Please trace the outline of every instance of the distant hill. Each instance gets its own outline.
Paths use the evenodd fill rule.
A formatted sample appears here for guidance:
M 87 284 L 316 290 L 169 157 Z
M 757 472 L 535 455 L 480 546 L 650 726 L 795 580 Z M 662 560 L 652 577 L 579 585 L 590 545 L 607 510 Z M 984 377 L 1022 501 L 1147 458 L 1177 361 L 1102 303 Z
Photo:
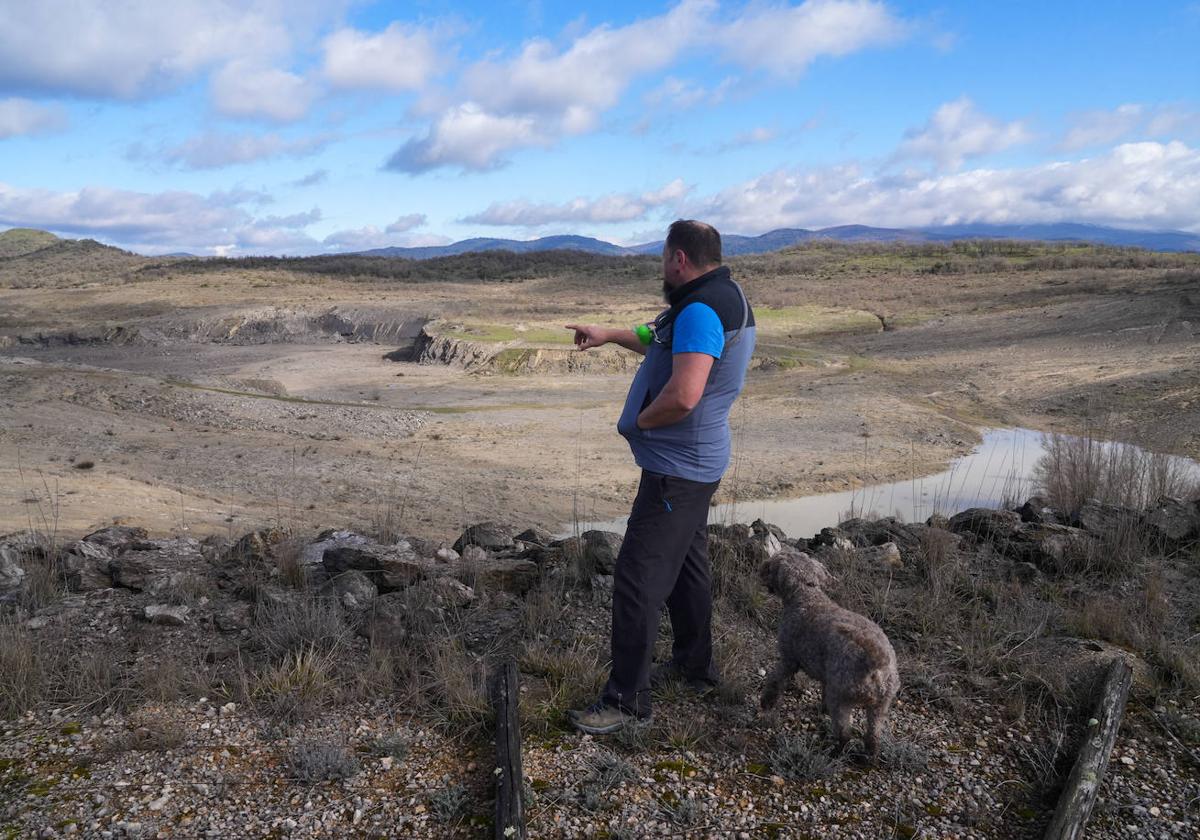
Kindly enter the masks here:
M 727 256 L 765 253 L 812 241 L 861 242 L 941 242 L 966 239 L 1019 239 L 1053 241 L 1074 241 L 1175 252 L 1200 250 L 1200 235 L 1177 231 L 1142 231 L 1073 223 L 1010 225 L 972 224 L 904 229 L 849 225 L 817 229 L 777 229 L 758 236 L 722 235 L 723 249 Z M 663 245 L 662 240 L 625 247 L 584 236 L 552 236 L 527 241 L 493 238 L 467 239 L 447 245 L 409 248 L 393 247 L 359 252 L 367 255 L 424 259 L 490 250 L 508 250 L 517 253 L 562 249 L 609 255 L 659 254 Z
M 571 235 L 548 236 L 528 241 L 496 238 L 472 238 L 442 246 L 430 246 L 406 248 L 402 247 L 381 248 L 358 252 L 363 255 L 374 256 L 402 257 L 417 259 L 459 255 L 465 253 L 500 250 L 522 253 L 552 250 L 572 250 L 607 255 L 622 255 L 634 253 L 629 249 L 589 237 Z
M 42 249 L 60 241 L 58 237 L 46 231 L 26 228 L 13 228 L 0 233 L 0 258 L 20 256 Z
M 103 244 L 91 239 L 62 239 L 40 231 L 26 231 L 50 237 L 51 242 L 43 247 L 0 258 L 0 288 L 65 287 L 96 283 L 124 282 L 132 278 L 134 272 L 155 261 L 149 258 Z M 4 241 L 5 235 L 11 231 L 0 235 L 0 244 Z

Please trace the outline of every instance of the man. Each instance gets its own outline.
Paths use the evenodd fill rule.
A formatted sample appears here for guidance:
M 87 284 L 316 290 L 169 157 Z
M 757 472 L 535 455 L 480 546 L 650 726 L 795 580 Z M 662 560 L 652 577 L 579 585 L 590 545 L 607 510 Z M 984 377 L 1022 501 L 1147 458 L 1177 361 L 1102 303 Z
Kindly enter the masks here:
M 755 341 L 754 316 L 744 295 L 722 263 L 720 234 L 707 223 L 679 220 L 670 226 L 663 251 L 663 291 L 669 306 L 647 329 L 629 330 L 571 324 L 580 351 L 610 343 L 647 355 L 632 383 L 618 426 L 643 471 L 614 573 L 610 676 L 600 699 L 587 709 L 569 712 L 576 728 L 589 734 L 609 734 L 632 722 L 648 722 L 651 716 L 650 686 L 678 677 L 697 687 L 715 685 L 719 679 L 712 660 L 711 590 L 707 545 L 707 519 L 710 501 L 727 466 L 730 453 L 729 410 L 741 390 Z M 651 673 L 651 660 L 663 603 L 668 607 L 674 637 L 672 660 Z

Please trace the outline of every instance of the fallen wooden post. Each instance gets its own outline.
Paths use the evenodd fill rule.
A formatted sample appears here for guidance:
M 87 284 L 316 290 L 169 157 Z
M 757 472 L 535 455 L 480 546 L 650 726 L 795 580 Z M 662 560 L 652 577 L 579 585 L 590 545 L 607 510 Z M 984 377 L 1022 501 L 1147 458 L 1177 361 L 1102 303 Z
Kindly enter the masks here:
M 1100 696 L 1086 734 L 1067 782 L 1045 836 L 1045 840 L 1076 840 L 1083 837 L 1084 828 L 1094 805 L 1121 723 L 1132 681 L 1132 672 L 1128 664 L 1118 658 L 1112 662 L 1104 680 Z
M 523 776 L 518 708 L 519 702 L 518 671 L 515 661 L 509 661 L 495 670 L 492 683 L 492 699 L 496 714 L 496 759 L 494 773 L 496 777 L 495 835 L 498 840 L 525 840 L 526 832 L 523 808 Z

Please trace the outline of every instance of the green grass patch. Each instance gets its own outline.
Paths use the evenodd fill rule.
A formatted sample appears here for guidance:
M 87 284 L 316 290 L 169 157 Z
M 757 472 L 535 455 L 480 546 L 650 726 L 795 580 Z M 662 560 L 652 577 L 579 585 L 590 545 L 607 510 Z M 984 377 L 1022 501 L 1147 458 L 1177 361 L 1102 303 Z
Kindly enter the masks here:
M 787 334 L 790 338 L 836 333 L 874 332 L 881 330 L 881 323 L 874 314 L 862 310 L 834 308 L 809 305 L 770 308 L 759 308 L 754 311 L 759 333 L 770 335 Z
M 486 343 L 504 343 L 517 341 L 528 344 L 540 345 L 544 344 L 569 346 L 573 345 L 573 332 L 563 328 L 553 328 L 541 326 L 531 327 L 491 323 L 463 322 L 461 323 L 441 323 L 431 326 L 432 331 L 444 336 L 458 338 L 462 340 Z

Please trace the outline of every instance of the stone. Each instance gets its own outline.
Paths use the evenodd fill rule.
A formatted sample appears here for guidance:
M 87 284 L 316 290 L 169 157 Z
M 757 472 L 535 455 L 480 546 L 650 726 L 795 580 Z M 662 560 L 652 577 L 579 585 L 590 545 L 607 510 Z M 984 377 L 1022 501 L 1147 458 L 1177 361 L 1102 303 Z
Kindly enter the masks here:
M 1164 545 L 1173 545 L 1200 537 L 1200 501 L 1186 502 L 1180 499 L 1168 497 L 1162 497 L 1143 513 L 1141 519 L 1143 530 L 1150 538 Z
M 855 550 L 858 557 L 871 565 L 879 568 L 898 569 L 904 566 L 899 546 L 892 542 L 888 542 L 881 545 L 859 548 Z
M 596 530 L 588 530 L 581 535 L 584 563 L 597 574 L 612 574 L 615 568 L 615 564 L 623 541 L 622 535 L 612 532 Z
M 788 538 L 784 531 L 776 525 L 764 522 L 761 518 L 751 523 L 750 528 L 752 535 L 757 537 L 767 533 L 774 535 L 782 544 Z
M 327 587 L 335 593 L 345 608 L 352 611 L 367 609 L 378 595 L 378 589 L 366 574 L 356 569 L 348 569 L 330 580 Z
M 256 565 L 264 565 L 270 563 L 275 547 L 284 541 L 286 534 L 281 528 L 269 528 L 254 531 L 244 535 L 229 549 L 225 557 L 225 561 L 231 563 L 248 563 Z
M 143 608 L 144 619 L 154 624 L 169 626 L 182 626 L 188 623 L 189 608 L 185 606 L 161 604 L 152 604 Z
M 298 559 L 299 564 L 303 567 L 310 567 L 322 564 L 325 552 L 329 549 L 346 546 L 366 546 L 372 542 L 366 537 L 353 532 L 342 530 L 327 530 L 318 535 L 317 539 L 303 548 Z
M 26 573 L 22 565 L 24 554 L 17 546 L 0 542 L 0 597 L 16 594 L 21 589 Z
M 555 538 L 553 534 L 546 530 L 535 526 L 527 529 L 518 534 L 514 538 L 516 541 L 543 547 L 548 547 L 554 542 Z
M 540 574 L 539 566 L 532 561 L 521 558 L 509 558 L 484 555 L 484 559 L 472 561 L 469 553 L 464 553 L 464 558 L 456 576 L 459 580 L 477 590 L 508 592 L 514 595 L 522 595 L 537 584 Z
M 983 508 L 970 508 L 951 517 L 946 524 L 947 531 L 962 534 L 969 534 L 988 540 L 999 540 L 1014 534 L 1021 522 L 1021 518 L 1016 512 Z
M 1036 524 L 1023 522 L 998 546 L 1002 553 L 1017 562 L 1029 563 L 1041 570 L 1050 573 L 1060 573 L 1083 567 L 1090 552 L 1094 551 L 1094 538 L 1085 531 L 1068 526 L 1049 523 Z
M 145 541 L 149 535 L 144 528 L 120 525 L 114 525 L 95 531 L 83 537 L 82 541 L 96 544 L 108 549 L 115 554 L 123 552 L 134 544 Z
M 514 546 L 514 530 L 511 526 L 490 521 L 468 526 L 452 547 L 461 554 L 466 546 L 475 545 L 488 550 L 497 551 Z
M 455 578 L 448 576 L 443 576 L 422 582 L 413 587 L 416 592 L 426 593 L 428 598 L 439 607 L 459 609 L 466 607 L 476 600 L 476 595 L 473 589 Z
M 453 549 L 448 547 L 438 548 L 434 553 L 434 559 L 442 563 L 451 564 L 458 562 L 461 558 L 461 555 Z
M 1038 524 L 1066 524 L 1056 511 L 1052 509 L 1049 503 L 1044 497 L 1035 495 L 1026 500 L 1024 504 L 1017 511 L 1023 522 Z
M 751 527 L 740 523 L 725 524 L 719 523 L 710 523 L 707 528 L 709 534 L 724 539 L 738 541 L 749 540 L 752 535 Z
M 766 531 L 754 534 L 753 541 L 760 546 L 768 558 L 772 557 L 781 550 L 782 546 L 781 542 L 777 536 L 771 531 Z
M 1125 527 L 1129 527 L 1140 518 L 1137 513 L 1121 507 L 1099 502 L 1092 499 L 1084 503 L 1072 519 L 1071 524 L 1095 535 L 1106 535 Z
M 156 563 L 153 558 L 141 552 L 123 554 L 112 560 L 109 566 L 112 581 L 114 586 L 137 591 L 143 591 L 150 585 L 151 581 L 165 573 L 163 568 Z
M 113 557 L 113 551 L 103 543 L 84 540 L 80 540 L 68 546 L 59 558 L 61 568 L 67 588 L 73 592 L 86 592 L 110 588 L 114 584 L 109 570 Z
M 344 544 L 328 548 L 324 551 L 322 563 L 331 580 L 351 568 L 362 572 L 382 591 L 391 591 L 404 588 L 432 575 L 436 566 L 433 561 L 421 559 L 406 541 L 389 546 Z

